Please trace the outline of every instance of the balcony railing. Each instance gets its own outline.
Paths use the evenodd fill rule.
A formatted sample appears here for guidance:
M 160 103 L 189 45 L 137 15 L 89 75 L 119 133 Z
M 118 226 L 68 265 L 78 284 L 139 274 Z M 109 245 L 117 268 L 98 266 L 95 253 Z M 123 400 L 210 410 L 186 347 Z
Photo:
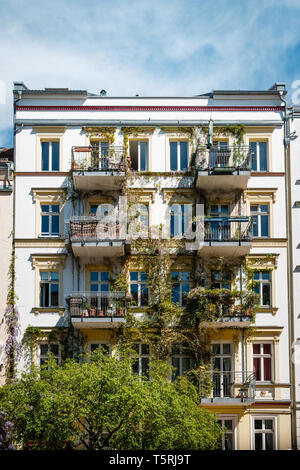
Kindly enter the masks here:
M 226 401 L 234 399 L 241 401 L 253 401 L 255 398 L 255 374 L 252 372 L 238 372 L 230 371 L 222 372 L 215 370 L 216 371 L 203 372 L 199 384 L 199 393 L 202 401 Z
M 236 241 L 240 242 L 243 241 L 247 242 L 252 240 L 252 221 L 251 217 L 211 217 L 204 219 L 205 223 L 204 230 L 204 241 L 226 242 L 231 241 Z
M 82 317 L 91 318 L 96 317 L 103 318 L 124 318 L 126 315 L 126 297 L 125 292 L 72 292 L 67 298 L 69 306 L 70 317 Z
M 102 220 L 95 216 L 72 216 L 69 222 L 66 227 L 67 234 L 66 235 L 70 237 L 71 241 L 90 241 L 109 240 L 124 239 L 122 227 L 124 227 L 124 225 L 114 217 L 109 218 L 107 215 L 105 218 L 105 222 L 101 221 Z
M 253 154 L 250 146 L 239 145 L 235 145 L 224 148 L 213 147 L 209 149 L 202 147 L 198 148 L 196 159 L 196 166 L 198 170 L 210 170 L 224 172 L 237 170 L 251 170 Z
M 126 152 L 124 146 L 109 146 L 106 148 L 96 148 L 89 146 L 85 147 L 72 147 L 72 171 L 106 172 L 111 171 L 116 172 L 124 172 L 126 168 Z

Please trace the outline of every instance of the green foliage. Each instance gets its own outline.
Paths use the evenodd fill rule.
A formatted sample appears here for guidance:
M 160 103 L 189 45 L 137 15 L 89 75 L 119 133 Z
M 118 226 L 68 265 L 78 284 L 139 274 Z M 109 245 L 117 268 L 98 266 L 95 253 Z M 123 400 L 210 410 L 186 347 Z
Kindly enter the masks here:
M 199 407 L 197 389 L 183 377 L 173 383 L 169 382 L 170 369 L 165 363 L 153 362 L 150 368 L 151 380 L 145 380 L 132 373 L 132 356 L 119 350 L 122 359 L 107 357 L 100 351 L 91 354 L 89 362 L 79 363 L 73 360 L 67 360 L 63 366 L 58 366 L 54 360 L 50 359 L 49 364 L 39 372 L 24 373 L 20 379 L 0 389 L 0 408 L 7 413 L 8 419 L 14 424 L 11 431 L 15 441 L 25 447 L 30 440 L 35 448 L 58 449 L 81 446 L 90 450 L 114 449 L 131 450 L 215 449 L 219 447 L 221 434 L 221 430 L 214 415 Z

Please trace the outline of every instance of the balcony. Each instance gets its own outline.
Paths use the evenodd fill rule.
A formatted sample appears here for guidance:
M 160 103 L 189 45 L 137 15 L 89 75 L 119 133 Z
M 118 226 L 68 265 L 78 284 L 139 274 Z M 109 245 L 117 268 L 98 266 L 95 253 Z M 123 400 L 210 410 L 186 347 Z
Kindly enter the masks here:
M 201 256 L 222 256 L 239 257 L 244 256 L 249 253 L 252 242 L 252 218 L 244 216 L 246 217 L 216 217 L 204 218 L 204 225 L 203 244 L 197 253 Z
M 109 221 L 109 217 L 105 217 L 105 223 L 95 216 L 74 216 L 70 218 L 70 222 L 66 224 L 66 242 L 67 246 L 70 246 L 75 256 L 87 258 L 100 257 L 114 257 L 123 256 L 125 253 L 125 235 L 123 227 L 124 227 L 115 217 L 111 217 L 111 221 Z
M 232 402 L 236 404 L 241 403 L 253 403 L 255 399 L 255 374 L 252 372 L 236 372 L 230 371 L 222 372 L 215 370 L 208 372 L 203 372 L 199 382 L 199 392 L 201 399 L 201 403 L 228 403 Z
M 212 192 L 222 189 L 228 192 L 232 191 L 245 189 L 251 174 L 252 160 L 252 152 L 250 146 L 236 146 L 238 145 L 225 148 L 221 148 L 213 147 L 209 149 L 205 147 L 198 149 L 196 159 L 196 187 L 201 190 Z
M 72 147 L 72 171 L 74 186 L 76 190 L 90 191 L 95 190 L 119 190 L 125 178 L 126 165 L 125 150 L 125 146 L 110 146 L 106 148 L 95 148 L 89 147 Z
M 105 328 L 118 327 L 125 323 L 126 319 L 126 299 L 125 292 L 72 292 L 67 298 L 71 322 L 74 328 L 80 329 L 95 328 Z

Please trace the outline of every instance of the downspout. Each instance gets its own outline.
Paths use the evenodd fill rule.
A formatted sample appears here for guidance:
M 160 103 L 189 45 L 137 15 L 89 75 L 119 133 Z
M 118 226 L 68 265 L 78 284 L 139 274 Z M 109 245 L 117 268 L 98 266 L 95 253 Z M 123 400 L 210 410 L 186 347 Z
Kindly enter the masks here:
M 291 198 L 291 186 L 290 163 L 290 141 L 289 118 L 287 115 L 287 105 L 286 101 L 283 97 L 283 92 L 279 91 L 280 100 L 284 103 L 284 140 L 285 172 L 285 188 L 286 216 L 287 238 L 287 277 L 288 299 L 288 320 L 289 342 L 289 365 L 291 388 L 291 428 L 292 448 L 297 449 L 296 438 L 296 406 L 295 399 L 296 395 L 295 390 L 295 366 L 292 359 L 293 355 L 294 335 L 294 303 L 293 280 L 293 273 L 292 230 L 292 213 L 291 209 L 292 205 Z

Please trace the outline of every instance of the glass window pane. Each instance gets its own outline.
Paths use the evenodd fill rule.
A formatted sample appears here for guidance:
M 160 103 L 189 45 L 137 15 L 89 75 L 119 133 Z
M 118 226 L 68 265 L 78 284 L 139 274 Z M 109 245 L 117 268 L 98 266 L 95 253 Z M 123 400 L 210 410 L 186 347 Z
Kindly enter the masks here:
M 52 216 L 52 234 L 59 234 L 59 216 Z
M 138 272 L 130 272 L 130 280 L 135 281 L 139 280 L 138 279 Z
M 51 344 L 50 347 L 50 352 L 56 356 L 58 356 L 59 352 L 59 348 L 58 344 Z
M 141 281 L 148 281 L 148 275 L 147 273 L 141 272 L 140 275 Z
M 172 171 L 176 171 L 178 170 L 177 161 L 177 142 L 170 142 L 170 170 Z
M 270 284 L 263 284 L 262 287 L 262 295 L 263 299 L 262 302 L 264 306 L 268 306 L 271 305 L 271 299 Z
M 270 280 L 270 272 L 262 272 L 262 279 L 265 280 Z
M 261 218 L 261 236 L 264 237 L 268 237 L 269 235 L 269 219 L 268 215 L 262 215 Z
M 90 280 L 93 281 L 98 281 L 98 272 L 90 272 Z
M 130 287 L 131 296 L 132 296 L 134 302 L 138 303 L 138 284 L 131 284 Z
M 41 205 L 41 209 L 43 213 L 47 212 L 48 214 L 49 210 L 49 205 Z
M 103 292 L 109 292 L 109 284 L 105 283 L 106 284 L 101 284 L 100 287 L 100 291 Z
M 187 170 L 188 168 L 188 143 L 186 142 L 180 142 L 180 170 L 183 171 Z
M 90 284 L 90 288 L 92 292 L 97 292 L 98 290 L 98 284 Z
M 256 205 L 251 205 L 250 209 L 252 213 L 253 212 L 258 212 L 258 206 Z
M 49 234 L 49 216 L 42 216 L 41 221 L 41 230 L 42 234 Z
M 140 148 L 140 171 L 148 171 L 148 142 L 139 142 Z
M 101 272 L 101 281 L 108 281 L 109 279 L 109 272 Z
M 216 355 L 216 354 L 220 354 L 220 344 L 213 344 L 212 347 L 212 353 Z
M 257 146 L 256 142 L 250 142 L 250 146 L 252 153 L 252 169 L 253 171 L 257 171 L 257 149 L 256 151 Z
M 262 420 L 256 419 L 255 420 L 255 429 L 260 430 L 258 429 L 262 429 Z
M 59 213 L 59 205 L 53 205 L 55 204 L 51 205 L 51 208 L 52 212 Z
M 179 303 L 180 301 L 179 284 L 177 284 L 172 286 L 172 302 L 175 303 Z
M 231 354 L 231 345 L 230 343 L 228 344 L 223 344 L 223 354 Z
M 172 374 L 172 380 L 176 380 L 175 379 L 179 374 L 179 368 L 180 362 L 179 358 L 176 358 L 172 357 L 171 362 L 171 364 L 175 369 Z
M 180 276 L 179 277 L 179 272 L 173 272 L 175 271 L 171 272 L 171 277 L 172 281 L 178 281 Z
M 260 272 L 255 272 L 253 276 L 254 281 L 255 280 L 259 280 L 260 278 Z
M 225 450 L 233 450 L 233 437 L 231 433 L 226 433 L 225 436 Z
M 59 142 L 52 142 L 52 171 L 59 171 Z
M 40 355 L 45 356 L 47 356 L 48 352 L 48 344 L 40 344 Z
M 260 433 L 255 433 L 255 450 L 263 450 L 262 439 L 262 434 Z
M 188 272 L 183 272 L 182 271 L 181 276 L 182 281 L 189 281 L 190 279 L 190 273 Z
M 149 355 L 150 351 L 150 349 L 149 344 L 143 343 L 141 345 L 141 354 L 144 355 Z
M 142 375 L 148 377 L 149 373 L 148 375 L 149 369 L 149 359 L 147 358 L 142 358 L 141 361 L 141 370 L 142 368 L 141 373 Z
M 49 272 L 44 271 L 40 271 L 40 276 L 41 280 L 48 280 L 49 278 Z
M 266 433 L 265 436 L 265 450 L 273 450 L 274 448 L 274 442 L 273 433 Z
M 42 142 L 41 148 L 42 150 L 42 171 L 49 171 L 49 142 Z
M 40 305 L 41 307 L 45 307 L 49 306 L 49 284 L 47 283 L 41 283 L 40 288 Z
M 253 344 L 253 354 L 260 354 L 260 344 Z
M 232 422 L 231 418 L 230 420 L 226 420 L 225 418 L 224 424 L 226 429 L 228 430 L 232 430 Z
M 265 429 L 267 429 L 272 430 L 273 428 L 273 420 L 270 420 L 266 419 L 265 422 Z
M 51 284 L 51 306 L 58 306 L 59 303 L 58 298 L 58 284 Z
M 267 171 L 267 143 L 265 142 L 260 142 L 259 144 L 260 162 L 260 171 Z
M 56 271 L 51 271 L 51 280 L 59 280 L 59 273 Z
M 258 217 L 259 216 L 256 215 L 252 216 L 253 226 L 253 236 L 256 237 L 258 236 Z
M 141 306 L 147 306 L 148 304 L 148 290 L 147 285 L 143 284 L 141 284 Z
M 262 204 L 264 205 L 260 205 L 260 210 L 261 212 L 265 212 L 268 213 L 269 207 L 267 204 Z
M 271 358 L 269 357 L 263 359 L 264 363 L 264 380 L 266 381 L 270 381 L 271 379 Z
M 271 354 L 271 344 L 266 343 L 264 344 L 263 345 L 263 353 L 266 354 Z
M 253 366 L 256 380 L 260 381 L 261 379 L 261 359 L 259 358 L 253 358 Z

